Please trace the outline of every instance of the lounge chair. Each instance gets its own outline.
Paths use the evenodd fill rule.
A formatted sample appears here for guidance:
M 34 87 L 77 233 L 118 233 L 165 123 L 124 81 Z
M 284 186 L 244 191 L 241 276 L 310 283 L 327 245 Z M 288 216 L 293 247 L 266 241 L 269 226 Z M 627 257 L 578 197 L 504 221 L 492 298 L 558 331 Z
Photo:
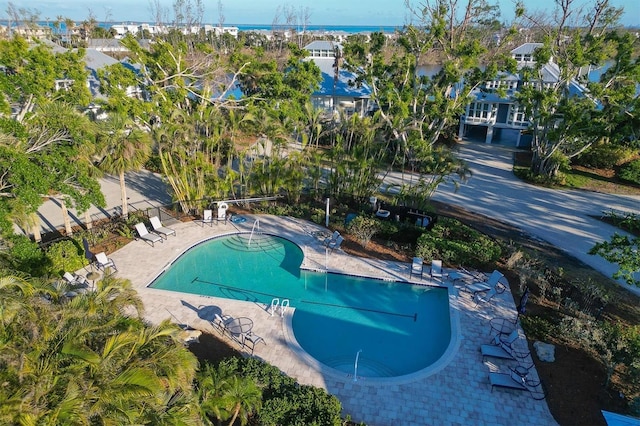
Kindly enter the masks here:
M 481 345 L 480 350 L 484 361 L 485 357 L 499 358 L 501 359 L 516 360 L 516 356 L 512 348 L 506 345 L 486 344 L 488 345 Z
M 491 344 L 481 345 L 480 349 L 482 356 L 483 362 L 487 356 L 488 357 L 512 360 L 521 361 L 526 359 L 529 355 L 529 351 L 527 350 L 523 351 L 515 349 L 512 344 L 508 344 L 501 342 L 497 344 Z
M 488 291 L 495 287 L 504 276 L 500 271 L 494 270 L 490 277 L 485 281 L 472 283 L 463 287 L 463 290 L 475 294 Z
M 111 268 L 115 271 L 117 271 L 117 268 L 115 264 L 111 258 L 108 258 L 105 252 L 101 252 L 96 254 L 95 255 L 95 259 L 96 265 L 99 270 L 106 270 L 106 268 Z
M 442 266 L 442 261 L 440 260 L 432 260 L 431 264 L 430 273 L 431 279 L 437 279 L 442 280 L 445 274 L 443 273 Z
M 490 372 L 489 375 L 489 380 L 491 385 L 491 389 L 493 392 L 494 387 L 519 390 L 530 390 L 526 385 L 525 378 L 521 376 L 512 369 L 508 374 L 504 373 Z
M 414 257 L 412 261 L 410 276 L 417 275 L 417 276 L 422 277 L 423 273 L 423 258 L 419 257 Z
M 490 302 L 491 299 L 498 294 L 502 294 L 506 290 L 506 286 L 499 282 L 487 292 L 478 292 L 474 293 L 476 304 L 481 302 L 486 303 Z
M 154 246 L 156 242 L 163 242 L 163 238 L 159 235 L 155 233 L 150 233 L 147 229 L 143 222 L 141 222 L 134 225 L 138 234 L 139 238 L 150 244 Z
M 166 238 L 170 235 L 176 235 L 176 231 L 174 229 L 168 228 L 163 226 L 160 220 L 157 216 L 154 216 L 149 219 L 152 227 L 153 227 L 155 233 L 156 233 Z
M 88 282 L 86 278 L 80 275 L 74 273 L 66 272 L 63 275 L 63 279 L 69 284 L 75 287 L 86 287 L 88 286 Z
M 207 209 L 203 211 L 203 216 L 201 220 L 200 221 L 202 225 L 207 224 L 212 225 L 214 220 L 213 217 L 213 212 L 211 209 Z
M 328 244 L 328 249 L 329 247 L 332 251 L 340 248 L 341 245 L 345 238 L 340 235 L 338 235 L 338 237 L 333 241 Z
M 330 243 L 335 242 L 335 241 L 340 235 L 339 231 L 335 230 L 332 235 L 324 240 L 324 244 L 325 246 L 329 246 Z

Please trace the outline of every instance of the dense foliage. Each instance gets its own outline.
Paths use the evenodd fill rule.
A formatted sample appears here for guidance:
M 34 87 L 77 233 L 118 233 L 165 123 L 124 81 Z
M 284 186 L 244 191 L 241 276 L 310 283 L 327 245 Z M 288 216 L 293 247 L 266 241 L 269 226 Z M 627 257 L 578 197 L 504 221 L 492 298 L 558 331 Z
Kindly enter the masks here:
M 455 220 L 447 218 L 441 218 L 429 232 L 425 232 L 418 239 L 416 251 L 416 255 L 423 258 L 428 262 L 434 259 L 441 259 L 444 263 L 452 265 L 460 265 L 472 268 L 482 268 L 498 260 L 501 255 L 500 245 L 483 234 Z

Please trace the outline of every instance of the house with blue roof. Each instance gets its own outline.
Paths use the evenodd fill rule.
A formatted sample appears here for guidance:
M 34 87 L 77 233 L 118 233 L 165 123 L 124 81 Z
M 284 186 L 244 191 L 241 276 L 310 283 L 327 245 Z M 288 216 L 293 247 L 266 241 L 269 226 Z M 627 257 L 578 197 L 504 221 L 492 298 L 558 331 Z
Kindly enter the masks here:
M 537 84 L 542 88 L 555 86 L 560 80 L 560 70 L 557 64 L 551 60 L 541 68 L 538 80 L 534 82 L 525 83 L 518 72 L 514 74 L 503 72 L 499 73 L 494 80 L 486 82 L 471 92 L 472 101 L 466 106 L 465 113 L 460 117 L 459 137 L 484 138 L 486 143 L 503 143 L 523 147 L 530 146 L 531 138 L 525 131 L 530 127 L 530 122 L 523 109 L 518 103 L 515 96 L 524 84 Z M 526 43 L 510 51 L 511 56 L 517 63 L 518 69 L 535 66 L 534 51 L 544 45 L 541 43 Z M 569 96 L 585 96 L 586 89 L 573 79 L 568 86 Z
M 311 99 L 314 107 L 334 114 L 343 113 L 347 116 L 354 114 L 365 115 L 373 110 L 373 103 L 371 99 L 371 88 L 365 84 L 356 84 L 356 75 L 346 69 L 342 63 L 341 44 L 331 41 L 315 40 L 303 48 L 310 54 L 302 60 L 312 61 L 321 69 L 322 79 L 319 89 L 313 92 Z

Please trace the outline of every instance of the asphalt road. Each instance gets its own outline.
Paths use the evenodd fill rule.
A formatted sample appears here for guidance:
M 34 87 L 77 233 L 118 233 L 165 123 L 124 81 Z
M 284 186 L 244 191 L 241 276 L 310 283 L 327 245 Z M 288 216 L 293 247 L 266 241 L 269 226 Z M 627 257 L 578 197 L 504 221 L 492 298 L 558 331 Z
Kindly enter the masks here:
M 608 240 L 616 232 L 622 234 L 626 233 L 597 219 L 603 212 L 612 208 L 618 210 L 633 211 L 640 214 L 640 197 L 599 193 L 579 190 L 558 190 L 534 186 L 521 181 L 512 174 L 513 149 L 479 143 L 466 142 L 460 145 L 459 154 L 469 165 L 473 176 L 465 183 L 461 183 L 457 191 L 453 184 L 442 184 L 433 196 L 434 200 L 462 207 L 469 211 L 482 214 L 516 226 L 528 234 L 541 239 L 559 248 L 591 266 L 596 270 L 609 277 L 617 270 L 617 266 L 598 256 L 589 255 L 588 251 L 598 242 Z M 394 174 L 387 177 L 387 182 L 402 183 L 402 174 Z M 640 296 L 640 289 L 634 287 L 629 289 Z

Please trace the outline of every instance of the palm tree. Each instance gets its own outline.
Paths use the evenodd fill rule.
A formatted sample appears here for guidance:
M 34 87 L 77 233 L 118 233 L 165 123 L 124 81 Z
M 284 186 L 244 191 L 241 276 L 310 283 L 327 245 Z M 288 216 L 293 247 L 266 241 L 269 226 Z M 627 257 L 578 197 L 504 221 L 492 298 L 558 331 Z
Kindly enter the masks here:
M 125 178 L 125 173 L 131 171 L 137 171 L 141 169 L 150 156 L 151 148 L 151 138 L 148 133 L 136 127 L 136 125 L 121 115 L 115 114 L 107 120 L 104 130 L 100 136 L 102 147 L 102 159 L 98 167 L 105 172 L 118 175 L 120 184 L 122 204 L 122 216 L 128 217 L 128 208 Z
M 229 386 L 225 393 L 223 399 L 228 410 L 233 413 L 228 426 L 233 426 L 237 418 L 240 418 L 241 425 L 246 425 L 248 421 L 249 415 L 255 412 L 261 407 L 262 399 L 262 393 L 252 378 L 233 376 L 229 382 Z

